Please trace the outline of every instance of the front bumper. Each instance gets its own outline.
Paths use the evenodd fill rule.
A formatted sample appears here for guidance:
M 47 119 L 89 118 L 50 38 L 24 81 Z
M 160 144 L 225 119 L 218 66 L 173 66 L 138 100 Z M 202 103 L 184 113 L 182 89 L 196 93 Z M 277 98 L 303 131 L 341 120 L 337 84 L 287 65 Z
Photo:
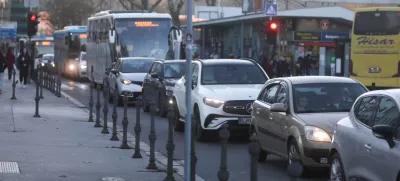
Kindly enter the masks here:
M 302 139 L 301 143 L 302 143 L 299 147 L 303 165 L 310 167 L 329 167 L 328 160 L 329 150 L 331 147 L 331 143 L 329 142 L 319 142 L 309 141 L 303 136 L 300 138 Z
M 79 71 L 79 77 L 84 78 L 88 78 L 87 72 L 87 68 L 85 67 L 86 68 L 81 68 L 80 66 Z
M 126 84 L 119 83 L 119 96 L 120 94 L 122 98 L 126 92 L 127 93 L 128 101 L 128 102 L 132 102 L 138 100 L 138 99 L 142 99 L 142 90 L 141 86 L 134 84 L 130 84 L 126 85 Z

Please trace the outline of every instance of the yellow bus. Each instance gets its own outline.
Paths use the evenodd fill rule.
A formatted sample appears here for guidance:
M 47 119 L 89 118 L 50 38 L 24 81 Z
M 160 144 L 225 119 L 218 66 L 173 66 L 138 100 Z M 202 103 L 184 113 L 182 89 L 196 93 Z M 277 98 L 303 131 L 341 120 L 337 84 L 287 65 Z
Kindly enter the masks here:
M 375 7 L 373 8 L 362 8 L 356 10 L 353 26 L 351 41 L 351 54 L 350 73 L 351 77 L 361 82 L 366 86 L 372 86 L 373 83 L 377 87 L 399 87 L 400 85 L 400 33 L 400 7 Z

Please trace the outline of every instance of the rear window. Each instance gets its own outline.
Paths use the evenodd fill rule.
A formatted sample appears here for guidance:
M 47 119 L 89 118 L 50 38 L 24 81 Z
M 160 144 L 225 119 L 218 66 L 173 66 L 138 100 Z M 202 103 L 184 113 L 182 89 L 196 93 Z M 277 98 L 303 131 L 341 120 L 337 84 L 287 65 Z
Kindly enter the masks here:
M 181 62 L 177 63 L 165 63 L 164 66 L 164 78 L 180 78 L 182 77 L 185 70 L 185 62 Z
M 354 28 L 354 34 L 357 35 L 394 35 L 399 34 L 400 22 L 400 12 L 398 11 L 375 11 L 373 12 L 359 12 L 356 14 Z

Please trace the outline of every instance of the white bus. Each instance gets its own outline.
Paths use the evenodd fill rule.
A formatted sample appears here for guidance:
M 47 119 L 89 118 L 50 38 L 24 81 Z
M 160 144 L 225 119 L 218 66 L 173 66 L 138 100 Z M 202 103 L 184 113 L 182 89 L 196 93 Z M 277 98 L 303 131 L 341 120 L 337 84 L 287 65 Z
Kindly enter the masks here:
M 172 26 L 172 19 L 169 14 L 149 13 L 145 11 L 103 11 L 88 18 L 88 23 L 87 28 L 88 34 L 88 38 L 86 50 L 87 55 L 87 69 L 89 80 L 97 84 L 103 85 L 105 73 L 116 59 L 122 57 L 154 57 L 160 59 L 165 59 L 168 49 L 168 36 L 170 29 Z M 93 65 L 93 80 L 90 73 Z

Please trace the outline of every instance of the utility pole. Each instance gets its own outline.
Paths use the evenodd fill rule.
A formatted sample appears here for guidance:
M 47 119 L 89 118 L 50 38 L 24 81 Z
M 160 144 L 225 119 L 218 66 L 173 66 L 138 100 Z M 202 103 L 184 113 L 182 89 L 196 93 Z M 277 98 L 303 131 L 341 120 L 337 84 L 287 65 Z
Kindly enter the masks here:
M 289 0 L 285 0 L 285 9 L 288 10 L 289 8 Z

